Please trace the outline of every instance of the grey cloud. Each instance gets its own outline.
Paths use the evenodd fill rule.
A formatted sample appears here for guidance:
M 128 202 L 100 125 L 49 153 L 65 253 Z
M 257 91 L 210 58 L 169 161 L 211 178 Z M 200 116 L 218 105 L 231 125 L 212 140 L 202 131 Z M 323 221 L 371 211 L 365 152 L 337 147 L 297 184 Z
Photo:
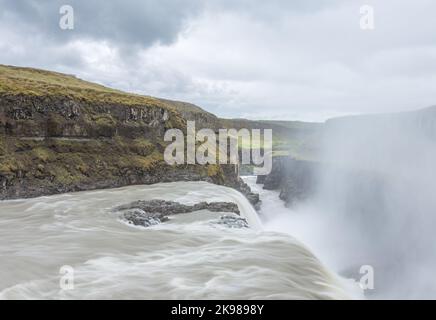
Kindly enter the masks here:
M 347 114 L 400 111 L 433 105 L 436 101 L 435 76 L 436 41 L 434 13 L 436 6 L 434 0 L 404 0 L 364 1 L 375 6 L 376 29 L 367 33 L 359 29 L 359 0 L 310 1 L 304 0 L 245 0 L 127 1 L 41 0 L 14 1 L 0 0 L 0 63 L 38 67 L 75 74 L 80 77 L 124 90 L 196 103 L 221 116 L 259 118 L 319 120 Z M 75 8 L 76 28 L 73 32 L 59 30 L 59 6 L 69 2 Z
M 0 0 L 0 6 L 2 11 L 0 15 L 1 19 L 9 20 L 11 24 L 32 34 L 45 36 L 50 40 L 62 43 L 75 39 L 86 38 L 109 41 L 117 45 L 132 45 L 146 48 L 156 42 L 168 44 L 174 41 L 188 19 L 201 11 L 202 2 L 197 0 L 129 0 L 115 0 L 111 1 L 97 0 L 90 1 L 86 0 L 26 0 L 22 1 L 10 0 Z M 60 16 L 59 11 L 61 6 L 67 4 L 73 6 L 75 22 L 74 30 L 68 31 L 60 30 L 59 25 Z
M 257 18 L 267 19 L 269 22 L 273 23 L 276 19 L 289 14 L 309 14 L 327 9 L 350 1 L 351 0 L 319 0 L 315 1 L 301 0 L 274 0 L 264 1 L 242 0 L 216 0 L 216 1 L 207 1 L 208 6 L 213 9 L 218 9 L 225 12 L 238 12 L 239 14 L 251 16 Z

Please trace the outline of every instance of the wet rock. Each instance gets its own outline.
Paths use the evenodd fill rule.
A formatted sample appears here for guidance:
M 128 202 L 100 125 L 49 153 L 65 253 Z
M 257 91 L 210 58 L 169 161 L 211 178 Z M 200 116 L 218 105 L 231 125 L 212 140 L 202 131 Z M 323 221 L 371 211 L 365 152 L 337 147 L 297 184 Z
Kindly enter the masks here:
M 122 217 L 130 224 L 147 227 L 159 224 L 163 221 L 158 217 L 156 217 L 152 214 L 139 209 L 136 209 L 125 212 Z
M 253 192 L 249 186 L 238 176 L 234 172 L 235 168 L 231 165 L 223 165 L 222 167 L 224 174 L 227 178 L 223 185 L 230 187 L 237 190 L 243 194 L 253 206 L 257 210 L 259 210 L 261 202 L 258 194 Z
M 319 176 L 320 164 L 312 161 L 297 160 L 290 157 L 274 157 L 271 173 L 265 176 L 258 176 L 256 183 L 263 184 L 263 188 L 267 190 L 280 190 L 280 199 L 284 200 L 287 206 L 292 206 L 311 197 L 315 192 L 316 187 L 318 183 L 317 178 Z
M 208 210 L 214 212 L 231 212 L 237 214 L 239 214 L 238 206 L 234 203 L 226 202 L 213 202 L 209 203 L 205 202 L 201 202 L 193 205 L 185 205 L 177 202 L 153 199 L 155 200 L 144 201 L 140 200 L 124 205 L 119 206 L 113 209 L 113 211 L 118 211 L 123 212 L 123 218 L 131 224 L 147 227 L 149 226 L 158 224 L 169 220 L 168 216 L 179 214 L 188 213 L 201 210 Z
M 252 192 L 250 187 L 241 179 L 240 180 L 235 188 L 236 189 L 242 193 L 254 207 L 257 211 L 260 207 L 261 201 L 260 202 L 259 194 L 255 193 Z
M 265 180 L 267 176 L 265 175 L 258 175 L 256 179 L 256 183 L 259 184 L 264 184 Z
M 205 202 L 201 202 L 199 203 L 194 205 L 193 208 L 194 211 L 203 210 L 208 210 L 214 212 L 232 212 L 238 214 L 240 214 L 238 207 L 235 203 L 227 202 L 213 202 L 209 203 Z
M 214 223 L 218 224 L 223 225 L 229 228 L 249 228 L 249 226 L 245 218 L 243 218 L 231 215 L 224 215 L 220 217 L 220 219 L 216 222 Z
M 160 217 L 163 215 L 171 215 L 183 213 L 187 213 L 195 211 L 204 210 L 208 210 L 214 212 L 231 212 L 239 214 L 238 206 L 234 203 L 228 202 L 202 202 L 192 205 L 185 205 L 178 202 L 154 199 L 154 200 L 145 201 L 141 200 L 137 201 L 124 205 L 118 206 L 113 210 L 120 211 L 134 209 L 138 209 L 155 214 L 155 216 Z

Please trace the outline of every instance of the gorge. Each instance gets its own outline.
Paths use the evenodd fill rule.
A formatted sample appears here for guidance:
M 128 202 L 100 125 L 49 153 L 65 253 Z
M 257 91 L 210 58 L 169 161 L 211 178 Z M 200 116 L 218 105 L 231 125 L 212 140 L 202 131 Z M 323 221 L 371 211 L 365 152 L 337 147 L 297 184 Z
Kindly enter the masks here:
M 436 265 L 432 237 L 436 225 L 435 210 L 436 116 L 435 107 L 405 113 L 337 118 L 320 124 L 285 121 L 254 121 L 243 119 L 221 119 L 197 106 L 188 103 L 126 93 L 81 80 L 73 76 L 37 69 L 0 66 L 0 255 L 0 299 L 35 298 L 212 299 L 318 299 L 435 297 L 436 291 L 432 271 Z M 165 131 L 175 129 L 186 135 L 188 121 L 195 121 L 197 128 L 217 132 L 221 129 L 272 130 L 272 171 L 266 175 L 252 176 L 253 164 L 166 164 L 164 153 L 169 141 L 164 140 Z M 363 292 L 358 285 L 362 265 L 374 268 L 375 289 Z M 64 290 L 59 287 L 60 270 L 66 265 L 74 270 L 75 290 Z M 254 148 L 260 153 L 265 151 L 265 145 L 241 144 L 238 149 L 238 155 Z M 242 171 L 249 175 L 241 178 Z

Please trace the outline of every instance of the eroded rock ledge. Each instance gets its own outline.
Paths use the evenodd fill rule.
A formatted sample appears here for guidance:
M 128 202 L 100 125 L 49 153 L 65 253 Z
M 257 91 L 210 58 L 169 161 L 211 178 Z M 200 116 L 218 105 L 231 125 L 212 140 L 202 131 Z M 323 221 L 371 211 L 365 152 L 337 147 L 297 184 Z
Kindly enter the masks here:
M 123 213 L 123 218 L 129 223 L 134 225 L 146 227 L 168 221 L 168 217 L 172 215 L 183 214 L 203 210 L 208 210 L 214 212 L 227 212 L 234 213 L 238 215 L 240 214 L 238 207 L 235 203 L 227 202 L 202 202 L 192 205 L 186 205 L 174 201 L 158 200 L 154 199 L 154 200 L 145 201 L 141 200 L 119 206 L 113 209 L 114 211 Z M 248 226 L 245 219 L 234 216 L 222 216 L 218 223 L 221 224 L 226 224 L 237 227 L 244 227 Z

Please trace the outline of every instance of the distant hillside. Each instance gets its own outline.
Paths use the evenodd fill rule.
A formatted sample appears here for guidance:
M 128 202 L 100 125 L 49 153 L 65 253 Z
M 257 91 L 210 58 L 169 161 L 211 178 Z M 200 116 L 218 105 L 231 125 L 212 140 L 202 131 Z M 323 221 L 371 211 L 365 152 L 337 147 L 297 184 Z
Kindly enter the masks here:
M 307 159 L 316 157 L 317 152 L 317 144 L 314 142 L 319 139 L 323 126 L 323 123 L 312 123 L 296 121 L 271 121 L 239 119 L 221 119 L 221 125 L 226 128 L 234 128 L 238 130 L 242 128 L 253 129 L 271 129 L 273 134 L 273 146 L 274 155 L 289 155 L 295 158 Z
M 185 119 L 194 120 L 199 124 L 198 128 L 210 128 L 214 129 L 225 128 L 233 128 L 238 130 L 242 128 L 250 129 L 272 129 L 274 138 L 276 142 L 284 142 L 292 138 L 299 139 L 312 134 L 324 126 L 320 123 L 313 123 L 298 121 L 284 121 L 262 120 L 252 120 L 237 118 L 230 119 L 220 118 L 196 105 L 184 102 L 160 99 L 164 103 L 169 105 L 181 113 Z

